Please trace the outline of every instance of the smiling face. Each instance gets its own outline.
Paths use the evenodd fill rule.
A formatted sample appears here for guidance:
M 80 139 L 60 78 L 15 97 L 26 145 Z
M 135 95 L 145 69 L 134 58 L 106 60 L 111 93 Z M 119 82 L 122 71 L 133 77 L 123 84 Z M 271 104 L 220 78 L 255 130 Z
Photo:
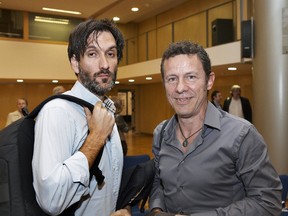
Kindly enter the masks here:
M 215 76 L 213 72 L 211 72 L 207 81 L 203 68 L 202 64 L 197 55 L 187 55 L 181 54 L 174 57 L 167 58 L 164 63 L 163 67 L 164 71 L 164 83 L 167 97 L 169 102 L 177 114 L 181 118 L 188 118 L 196 115 L 200 113 L 205 114 L 206 109 L 208 100 L 207 97 L 207 91 L 211 89 L 213 85 Z
M 114 86 L 116 78 L 118 61 L 117 56 L 116 42 L 112 34 L 109 32 L 103 31 L 105 32 L 99 32 L 97 35 L 93 33 L 90 35 L 87 41 L 87 47 L 84 53 L 80 58 L 79 63 L 74 56 L 71 60 L 71 64 L 74 71 L 78 76 L 78 81 L 82 83 L 88 90 L 100 97 L 104 95 Z

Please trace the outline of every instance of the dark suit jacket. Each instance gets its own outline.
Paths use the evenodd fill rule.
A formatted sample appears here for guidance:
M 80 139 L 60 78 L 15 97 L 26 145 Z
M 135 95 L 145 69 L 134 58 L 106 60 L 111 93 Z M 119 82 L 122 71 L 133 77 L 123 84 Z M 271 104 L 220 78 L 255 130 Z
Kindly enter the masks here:
M 211 102 L 216 108 L 218 108 L 214 101 L 212 99 Z M 221 108 L 222 110 L 222 105 L 220 104 L 219 104 Z
M 244 116 L 245 119 L 252 123 L 252 109 L 250 103 L 248 99 L 244 97 L 240 97 L 242 108 Z M 227 112 L 229 112 L 229 108 L 231 101 L 231 99 L 233 98 L 229 97 L 224 101 L 223 108 L 223 110 Z

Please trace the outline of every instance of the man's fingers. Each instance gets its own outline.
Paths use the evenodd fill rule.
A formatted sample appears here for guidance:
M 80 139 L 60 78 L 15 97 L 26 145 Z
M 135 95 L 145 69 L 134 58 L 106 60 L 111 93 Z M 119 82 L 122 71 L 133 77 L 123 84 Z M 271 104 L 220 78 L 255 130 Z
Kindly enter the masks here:
M 91 115 L 91 111 L 86 107 L 84 107 L 84 111 L 87 119 L 90 119 L 92 114 Z
M 104 107 L 102 105 L 102 103 L 103 102 L 99 101 L 97 103 L 96 101 L 95 107 L 100 108 Z

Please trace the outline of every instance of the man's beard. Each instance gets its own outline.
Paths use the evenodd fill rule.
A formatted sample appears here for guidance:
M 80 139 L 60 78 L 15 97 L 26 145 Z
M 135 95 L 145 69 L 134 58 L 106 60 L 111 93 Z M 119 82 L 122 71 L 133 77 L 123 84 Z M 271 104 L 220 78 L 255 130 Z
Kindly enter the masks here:
M 78 75 L 81 82 L 90 92 L 99 96 L 103 96 L 108 92 L 114 87 L 116 78 L 117 70 L 114 73 L 114 75 L 111 71 L 107 70 L 102 70 L 93 74 L 93 75 L 92 79 L 91 76 L 87 71 L 83 70 L 79 67 L 79 73 Z M 110 77 L 112 77 L 112 79 L 109 84 L 108 78 L 102 78 L 102 83 L 106 84 L 106 87 L 102 87 L 100 83 L 96 81 L 96 78 L 101 74 L 109 74 Z

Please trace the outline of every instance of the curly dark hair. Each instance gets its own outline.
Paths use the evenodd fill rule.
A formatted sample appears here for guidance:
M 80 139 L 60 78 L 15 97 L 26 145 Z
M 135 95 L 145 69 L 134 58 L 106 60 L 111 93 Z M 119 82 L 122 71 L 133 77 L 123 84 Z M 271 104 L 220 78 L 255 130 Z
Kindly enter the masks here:
M 163 54 L 161 62 L 161 66 L 160 66 L 162 78 L 164 81 L 164 62 L 171 57 L 175 57 L 175 56 L 183 54 L 186 55 L 197 55 L 201 62 L 206 75 L 206 79 L 207 81 L 211 72 L 211 62 L 209 57 L 207 53 L 201 45 L 188 41 L 179 41 L 181 42 L 177 42 L 170 44 L 170 45 Z
M 91 33 L 94 33 L 97 38 L 98 33 L 106 31 L 106 32 L 110 32 L 113 36 L 116 42 L 117 55 L 118 63 L 119 63 L 123 56 L 124 40 L 124 38 L 121 32 L 116 26 L 116 25 L 112 20 L 104 19 L 97 20 L 93 19 L 88 19 L 88 20 L 81 23 L 71 32 L 69 39 L 68 52 L 68 57 L 71 62 L 71 58 L 75 55 L 77 61 L 81 60 L 80 59 L 80 56 L 83 56 L 86 50 L 87 46 L 87 40 Z

